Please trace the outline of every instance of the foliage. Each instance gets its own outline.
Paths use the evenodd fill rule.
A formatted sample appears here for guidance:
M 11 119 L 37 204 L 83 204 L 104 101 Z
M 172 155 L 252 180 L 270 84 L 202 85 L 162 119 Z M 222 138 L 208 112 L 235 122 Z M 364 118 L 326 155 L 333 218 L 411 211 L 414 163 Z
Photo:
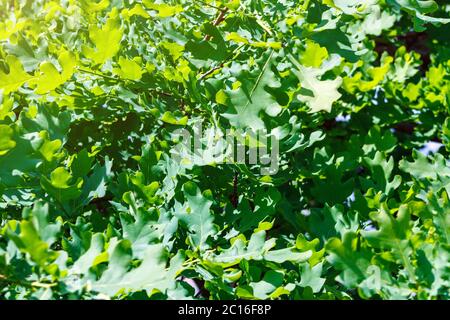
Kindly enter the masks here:
M 5 299 L 449 299 L 450 183 L 449 155 L 450 149 L 450 6 L 444 1 L 384 0 L 259 0 L 205 1 L 181 0 L 0 0 L 0 298 Z M 201 121 L 210 128 L 265 129 L 280 138 L 279 170 L 275 175 L 263 176 L 260 165 L 176 162 L 171 155 L 176 129 L 191 128 Z M 428 151 L 431 140 L 440 149 Z

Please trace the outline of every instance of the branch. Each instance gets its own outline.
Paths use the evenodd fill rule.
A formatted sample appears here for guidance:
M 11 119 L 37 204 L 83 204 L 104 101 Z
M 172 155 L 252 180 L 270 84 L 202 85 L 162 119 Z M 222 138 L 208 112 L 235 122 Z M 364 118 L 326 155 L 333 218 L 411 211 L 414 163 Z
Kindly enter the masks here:
M 132 80 L 127 80 L 125 81 L 119 78 L 106 75 L 92 71 L 84 69 L 85 68 L 79 68 L 77 69 L 81 72 L 86 73 L 97 76 L 103 78 L 107 80 L 113 81 L 121 83 L 126 83 L 127 81 L 138 85 L 143 83 L 138 81 Z M 151 88 L 147 90 L 158 95 L 166 97 L 175 97 L 173 94 L 162 91 L 160 91 L 156 89 Z M 182 99 L 178 97 L 177 97 L 175 98 Z M 133 89 L 129 88 L 127 88 L 131 90 Z
M 6 283 L 6 285 L 17 285 L 27 287 L 31 287 L 33 286 L 29 283 L 25 281 L 20 280 L 16 280 L 9 278 L 5 275 L 0 274 L 0 283 Z
M 200 76 L 199 80 L 202 80 L 208 76 L 213 73 L 217 70 L 221 69 L 224 65 L 225 62 L 220 63 L 218 66 L 216 66 L 213 68 L 209 70 Z

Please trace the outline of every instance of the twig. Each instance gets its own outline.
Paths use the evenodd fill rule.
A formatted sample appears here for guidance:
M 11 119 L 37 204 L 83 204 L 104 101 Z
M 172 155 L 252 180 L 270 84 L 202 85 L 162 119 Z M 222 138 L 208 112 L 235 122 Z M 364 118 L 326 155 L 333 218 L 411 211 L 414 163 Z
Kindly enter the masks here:
M 84 73 L 86 73 L 98 76 L 109 80 L 116 81 L 120 81 L 120 79 L 113 77 L 112 77 L 102 74 L 88 70 L 87 70 L 83 68 L 78 68 L 78 70 Z
M 33 286 L 29 283 L 24 281 L 19 280 L 15 280 L 11 279 L 4 275 L 0 274 L 0 283 L 3 282 L 10 285 L 18 285 L 26 287 L 31 287 Z
M 153 92 L 153 93 L 167 97 L 174 97 L 174 95 L 173 94 L 162 91 L 158 91 L 157 89 L 149 89 L 149 91 Z
M 199 80 L 202 80 L 213 73 L 217 70 L 221 69 L 225 64 L 227 62 L 234 57 L 238 56 L 235 54 L 246 44 L 242 44 L 236 49 L 218 65 L 207 71 L 199 77 Z
M 213 68 L 209 70 L 200 76 L 199 80 L 203 80 L 206 77 L 213 73 L 217 70 L 221 69 L 224 66 L 225 62 L 225 61 L 221 63 L 217 66 L 216 66 Z
M 219 15 L 213 24 L 215 26 L 219 25 L 221 22 L 225 20 L 225 15 L 228 11 L 229 9 L 227 8 L 223 8 L 225 9 L 221 10 Z
M 221 22 L 225 20 L 225 16 L 229 9 L 227 8 L 223 8 L 225 9 L 221 10 L 218 16 L 214 22 L 213 21 L 213 26 L 218 26 Z M 204 40 L 205 41 L 209 41 L 211 39 L 211 35 L 207 34 L 209 35 L 205 35 Z

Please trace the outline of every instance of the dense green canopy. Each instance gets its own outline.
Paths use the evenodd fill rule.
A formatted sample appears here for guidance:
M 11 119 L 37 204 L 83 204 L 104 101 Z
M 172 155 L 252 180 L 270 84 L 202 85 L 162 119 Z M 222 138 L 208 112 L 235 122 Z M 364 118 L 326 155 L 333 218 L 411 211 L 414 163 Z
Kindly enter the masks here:
M 0 0 L 0 299 L 74 299 L 110 298 L 121 299 L 449 299 L 450 167 L 450 5 L 444 0 L 234 0 L 230 1 L 166 0 Z M 177 161 L 173 156 L 180 129 L 192 130 L 200 122 L 209 132 L 264 131 L 276 137 L 280 147 L 276 174 L 263 173 L 263 164 L 222 162 L 210 151 L 207 160 Z M 244 138 L 247 147 L 255 142 Z

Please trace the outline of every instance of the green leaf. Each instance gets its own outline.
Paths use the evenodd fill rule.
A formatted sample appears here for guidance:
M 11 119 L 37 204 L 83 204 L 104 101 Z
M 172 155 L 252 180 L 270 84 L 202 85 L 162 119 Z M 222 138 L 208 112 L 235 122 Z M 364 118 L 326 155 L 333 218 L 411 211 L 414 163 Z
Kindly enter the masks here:
M 450 18 L 440 18 L 429 16 L 428 14 L 435 12 L 439 7 L 435 1 L 431 0 L 395 0 L 394 2 L 401 8 L 415 17 L 414 26 L 417 31 L 424 31 L 423 23 L 427 22 L 435 24 L 443 24 L 450 23 Z
M 8 151 L 12 149 L 16 146 L 16 142 L 12 139 L 14 131 L 12 128 L 7 125 L 0 125 L 0 156 L 4 155 L 9 152 Z
M 247 244 L 242 238 L 238 238 L 233 242 L 232 246 L 215 256 L 207 256 L 207 260 L 209 260 L 222 266 L 223 267 L 227 267 L 235 265 L 239 263 L 243 260 L 259 260 L 263 259 L 264 254 L 272 248 L 274 247 L 275 243 L 272 238 L 272 240 L 265 241 L 266 233 L 265 231 L 260 231 L 253 234 Z
M 30 75 L 24 71 L 23 67 L 20 61 L 17 57 L 10 55 L 6 57 L 6 62 L 8 66 L 9 72 L 5 72 L 0 69 L 0 90 L 2 90 L 4 95 L 17 91 L 20 87 L 33 78 L 34 77 Z
M 374 158 L 365 157 L 364 160 L 367 164 L 371 170 L 373 179 L 362 181 L 367 189 L 373 187 L 384 192 L 384 193 L 388 195 L 392 193 L 392 191 L 399 187 L 401 183 L 401 176 L 397 175 L 393 177 L 392 181 L 389 181 L 392 172 L 394 168 L 394 160 L 392 157 L 387 161 L 381 152 L 377 151 Z
M 354 287 L 361 281 L 365 279 L 367 269 L 370 264 L 368 252 L 364 249 L 358 250 L 358 236 L 353 232 L 350 231 L 343 234 L 342 240 L 337 238 L 332 238 L 327 242 L 325 247 L 327 252 L 329 253 L 327 260 L 334 266 L 342 272 L 336 279 L 347 287 Z
M 213 203 L 209 191 L 206 191 L 202 194 L 200 190 L 196 184 L 192 182 L 188 182 L 183 185 L 183 190 L 185 198 L 187 201 L 183 211 L 179 211 L 174 213 L 177 218 L 183 223 L 185 224 L 189 233 L 188 238 L 190 243 L 194 248 L 198 248 L 202 251 L 208 248 L 209 246 L 207 242 L 208 238 L 216 233 L 213 223 L 214 219 L 211 213 L 210 208 Z
M 22 214 L 24 218 L 28 219 L 31 222 L 38 233 L 40 238 L 48 244 L 49 246 L 56 242 L 62 225 L 59 220 L 53 221 L 50 214 L 49 209 L 49 205 L 38 202 L 36 202 L 32 208 L 25 208 Z
M 306 240 L 304 236 L 301 234 L 299 234 L 296 239 L 296 248 L 303 252 L 307 251 L 311 251 L 312 252 L 311 256 L 308 260 L 311 266 L 314 266 L 319 263 L 324 255 L 325 251 L 325 249 L 324 248 L 318 251 L 316 249 L 320 242 L 320 240 L 316 238 L 311 241 Z
M 181 269 L 182 255 L 180 254 L 173 257 L 170 261 L 170 265 L 166 268 L 167 255 L 164 249 L 161 245 L 149 245 L 144 252 L 142 261 L 139 267 L 129 270 L 129 266 L 131 262 L 131 249 L 129 241 L 124 240 L 117 243 L 112 252 L 109 260 L 108 267 L 103 273 L 99 280 L 92 283 L 92 290 L 110 296 L 114 296 L 120 293 L 126 293 L 130 291 L 137 292 L 145 290 L 149 296 L 156 290 L 164 293 L 169 289 L 175 287 L 175 279 L 178 273 Z
M 436 156 L 433 160 L 433 162 L 429 161 L 426 156 L 421 153 L 414 150 L 413 153 L 414 162 L 409 162 L 404 159 L 399 162 L 399 168 L 404 171 L 407 172 L 413 176 L 418 179 L 437 179 L 438 176 L 450 176 L 450 169 L 447 167 L 446 162 L 442 155 L 438 154 Z
M 225 113 L 221 115 L 228 119 L 232 125 L 238 128 L 250 128 L 254 130 L 265 129 L 264 121 L 259 117 L 262 112 L 272 117 L 276 116 L 282 111 L 276 99 L 268 89 L 274 89 L 280 86 L 275 74 L 271 69 L 273 52 L 260 58 L 263 63 L 262 68 L 250 73 L 244 71 L 239 74 L 237 78 L 245 77 L 240 87 L 234 90 L 224 90 L 229 97 L 229 110 Z
M 118 61 L 119 68 L 115 69 L 114 68 L 114 72 L 122 78 L 125 79 L 132 80 L 136 81 L 141 79 L 142 77 L 143 71 L 139 63 L 138 64 L 139 59 L 132 59 L 134 60 L 127 59 L 123 57 L 119 57 L 119 63 Z
M 328 53 L 326 48 L 322 47 L 316 43 L 312 41 L 307 41 L 305 51 L 301 56 L 300 58 L 300 62 L 303 66 L 308 67 L 312 67 L 316 68 L 320 67 L 323 61 L 328 57 Z
M 276 250 L 272 250 L 263 256 L 265 260 L 278 263 L 282 263 L 288 261 L 296 263 L 299 263 L 307 261 L 312 256 L 312 252 L 311 251 L 301 252 L 296 251 L 294 246 L 294 248 L 287 248 Z
M 155 3 L 151 0 L 144 0 L 143 3 L 147 8 L 158 11 L 158 16 L 162 18 L 165 18 L 173 16 L 183 11 L 183 7 L 179 5 L 173 6 L 164 3 L 158 4 L 160 3 Z
M 52 222 L 49 215 L 49 207 L 38 202 L 34 204 L 32 209 L 29 208 L 24 210 L 23 215 L 24 219 L 19 223 L 13 223 L 13 220 L 8 224 L 6 233 L 8 236 L 21 251 L 27 253 L 36 264 L 42 267 L 46 267 L 58 257 L 58 253 L 50 250 L 49 247 L 57 240 L 61 227 L 60 221 Z
M 50 175 L 50 180 L 46 177 L 41 177 L 41 183 L 42 187 L 60 202 L 60 203 L 66 201 L 78 198 L 82 194 L 81 188 L 83 184 L 83 180 L 79 177 L 75 182 L 73 177 L 66 169 L 62 167 L 57 167 Z
M 372 90 L 382 82 L 385 78 L 389 70 L 390 66 L 393 61 L 392 57 L 385 54 L 382 58 L 382 65 L 377 67 L 372 67 L 367 70 L 368 78 L 371 78 L 371 80 L 363 80 L 363 73 L 359 72 L 355 73 L 354 77 L 345 77 L 343 80 L 343 87 L 347 92 L 353 93 L 358 90 L 365 92 Z
M 253 294 L 255 298 L 262 299 L 267 299 L 270 295 L 274 293 L 276 289 L 280 287 L 283 283 L 283 274 L 279 271 L 271 270 L 266 273 L 261 281 L 252 283 L 251 282 L 250 286 L 253 290 Z
M 174 116 L 172 112 L 168 111 L 167 111 L 162 115 L 161 120 L 162 121 L 166 123 L 176 125 L 180 125 L 184 126 L 186 125 L 188 121 L 188 117 L 186 116 L 182 117 L 179 119 L 178 119 Z
M 77 299 L 163 300 L 172 299 L 302 299 L 449 300 L 450 182 L 449 160 L 450 120 L 449 8 L 445 1 L 428 0 L 220 1 L 162 0 L 28 1 L 0 1 L 0 300 Z M 188 130 L 204 149 L 188 162 L 180 143 L 180 130 Z M 247 148 L 226 149 L 237 156 L 236 163 L 218 153 L 236 137 Z M 260 147 L 255 159 L 248 148 Z
M 298 285 L 303 288 L 310 287 L 314 293 L 320 292 L 326 280 L 325 278 L 321 278 L 323 267 L 323 263 L 319 263 L 312 267 L 308 264 L 300 264 L 301 271 L 300 272 L 301 276 L 301 280 Z
M 408 206 L 404 205 L 400 207 L 396 218 L 384 207 L 379 211 L 371 214 L 371 218 L 379 224 L 379 231 L 361 231 L 361 233 L 366 240 L 373 246 L 380 248 L 396 248 L 407 244 L 404 240 L 407 240 L 410 232 L 410 215 Z M 399 252 L 404 250 L 404 248 L 398 249 Z

